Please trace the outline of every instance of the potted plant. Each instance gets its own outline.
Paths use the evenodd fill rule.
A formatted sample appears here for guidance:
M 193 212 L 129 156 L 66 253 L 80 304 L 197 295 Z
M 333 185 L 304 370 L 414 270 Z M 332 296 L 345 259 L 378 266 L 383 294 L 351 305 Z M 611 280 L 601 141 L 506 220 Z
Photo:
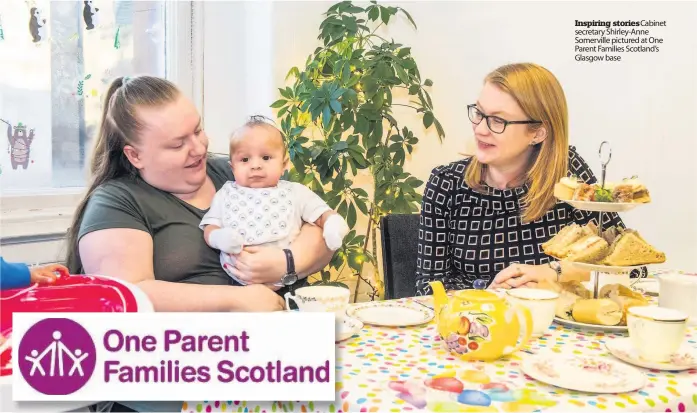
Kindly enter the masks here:
M 392 213 L 413 213 L 419 211 L 421 196 L 416 190 L 424 183 L 403 169 L 407 154 L 411 154 L 419 140 L 413 131 L 399 123 L 393 115 L 393 106 L 405 106 L 413 109 L 416 115 L 421 117 L 425 128 L 435 128 L 440 141 L 445 137 L 444 130 L 434 114 L 432 101 L 428 91 L 433 82 L 422 78 L 409 47 L 377 35 L 377 29 L 392 22 L 397 14 L 401 14 L 417 29 L 413 18 L 401 7 L 383 6 L 374 1 L 365 8 L 356 6 L 349 0 L 331 6 L 325 14 L 318 38 L 322 43 L 308 58 L 303 68 L 291 67 L 286 80 L 293 78 L 292 85 L 279 89 L 281 97 L 270 106 L 277 109 L 282 130 L 287 140 L 292 167 L 286 178 L 307 185 L 345 218 L 351 230 L 345 239 L 344 246 L 336 252 L 329 266 L 321 272 L 322 283 L 341 284 L 341 278 L 335 281 L 330 280 L 330 269 L 336 269 L 340 275 L 347 265 L 358 279 L 354 297 L 356 302 L 361 280 L 368 284 L 370 300 L 380 299 L 384 291 L 377 264 L 377 232 L 381 216 Z M 361 169 L 369 171 L 373 187 L 372 194 L 354 185 L 354 179 Z M 359 235 L 355 228 L 359 213 L 369 218 L 365 235 Z M 365 262 L 373 266 L 375 277 L 371 280 L 361 274 Z M 409 97 L 404 104 L 393 98 L 401 88 Z

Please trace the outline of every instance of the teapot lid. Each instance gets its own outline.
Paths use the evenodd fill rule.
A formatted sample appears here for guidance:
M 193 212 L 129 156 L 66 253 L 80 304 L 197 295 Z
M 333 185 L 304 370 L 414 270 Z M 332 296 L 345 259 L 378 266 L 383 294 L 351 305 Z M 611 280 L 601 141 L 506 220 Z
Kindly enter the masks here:
M 500 296 L 493 292 L 485 290 L 475 289 L 470 289 L 466 290 L 460 290 L 455 292 L 454 295 L 455 297 L 464 299 L 470 301 L 485 302 L 498 301 L 503 299 Z

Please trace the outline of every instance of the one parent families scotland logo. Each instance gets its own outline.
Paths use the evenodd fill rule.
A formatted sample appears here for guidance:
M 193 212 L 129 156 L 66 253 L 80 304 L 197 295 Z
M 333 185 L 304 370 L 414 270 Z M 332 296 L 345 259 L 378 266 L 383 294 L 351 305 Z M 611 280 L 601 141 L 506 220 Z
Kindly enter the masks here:
M 49 395 L 69 395 L 82 388 L 90 379 L 94 371 L 96 363 L 96 350 L 94 342 L 90 335 L 81 325 L 74 321 L 66 318 L 49 318 L 40 321 L 30 327 L 20 341 L 18 352 L 18 359 L 19 369 L 26 382 L 36 391 Z
M 14 401 L 63 401 L 126 400 L 145 401 L 216 400 L 297 400 L 326 401 L 335 400 L 336 319 L 334 313 L 286 312 L 264 313 L 142 313 L 13 313 L 13 362 L 12 396 Z

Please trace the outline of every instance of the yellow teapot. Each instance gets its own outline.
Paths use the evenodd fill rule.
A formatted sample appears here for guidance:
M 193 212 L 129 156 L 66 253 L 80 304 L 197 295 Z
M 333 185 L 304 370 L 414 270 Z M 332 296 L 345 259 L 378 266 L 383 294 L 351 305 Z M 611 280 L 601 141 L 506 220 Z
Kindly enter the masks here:
M 513 306 L 505 299 L 490 291 L 482 290 L 462 290 L 454 292 L 452 298 L 448 298 L 443 284 L 439 281 L 430 282 L 433 292 L 437 329 L 443 343 L 450 352 L 463 360 L 491 361 L 516 352 L 529 341 L 532 330 L 532 316 L 527 308 L 520 306 Z M 521 333 L 523 338 L 518 340 Z

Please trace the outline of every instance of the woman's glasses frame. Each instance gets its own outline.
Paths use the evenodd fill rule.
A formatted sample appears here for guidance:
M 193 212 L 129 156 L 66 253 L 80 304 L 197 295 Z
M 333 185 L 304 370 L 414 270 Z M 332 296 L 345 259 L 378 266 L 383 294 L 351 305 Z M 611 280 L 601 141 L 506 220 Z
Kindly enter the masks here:
M 468 116 L 471 122 L 476 125 L 480 124 L 482 120 L 486 119 L 487 126 L 491 132 L 498 134 L 503 133 L 509 124 L 540 124 L 543 122 L 534 120 L 518 121 L 509 121 L 497 116 L 489 115 L 485 115 L 482 111 L 478 109 L 476 104 L 467 105 Z M 499 123 L 496 125 L 502 125 L 500 132 L 497 126 L 492 127 L 492 120 Z M 479 120 L 477 120 L 477 116 L 480 116 Z

